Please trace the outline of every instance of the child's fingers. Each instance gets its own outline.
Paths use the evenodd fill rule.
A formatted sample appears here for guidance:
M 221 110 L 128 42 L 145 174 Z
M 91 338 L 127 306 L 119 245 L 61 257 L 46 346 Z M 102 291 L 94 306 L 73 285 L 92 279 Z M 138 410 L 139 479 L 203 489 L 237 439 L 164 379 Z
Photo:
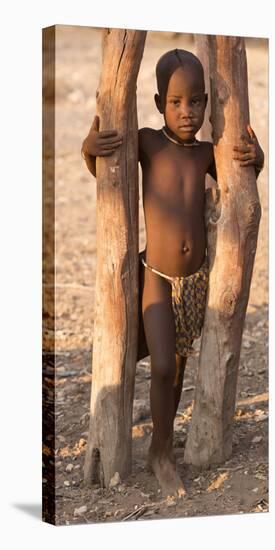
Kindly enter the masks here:
M 254 140 L 256 140 L 257 139 L 255 134 L 251 126 L 250 125 L 249 123 L 247 126 L 247 130 L 251 139 Z
M 91 130 L 98 131 L 99 131 L 99 117 L 100 116 L 96 115 L 93 120 L 92 127 L 91 125 Z
M 101 144 L 100 146 L 101 150 L 106 150 L 117 149 L 121 144 L 121 142 L 117 142 L 119 143 L 111 144 Z
M 248 146 L 234 146 L 233 149 L 234 151 L 242 153 L 249 153 L 251 150 L 251 146 L 247 145 Z
M 239 160 L 244 161 L 249 160 L 253 160 L 253 159 L 250 153 L 244 154 L 246 153 L 241 153 L 243 154 L 235 154 L 233 157 L 234 160 Z
M 253 166 L 255 165 L 255 161 L 254 161 L 250 159 L 250 160 L 245 161 L 240 163 L 241 168 L 242 167 L 249 166 Z
M 113 137 L 103 137 L 99 134 L 98 138 L 98 142 L 103 145 L 108 145 L 122 143 L 122 138 L 121 136 Z
M 112 155 L 115 151 L 115 149 L 111 150 L 109 150 L 101 151 L 99 156 L 108 156 Z
M 113 129 L 114 130 L 108 130 L 99 132 L 99 136 L 101 137 L 105 137 L 118 136 L 118 134 L 117 130 Z

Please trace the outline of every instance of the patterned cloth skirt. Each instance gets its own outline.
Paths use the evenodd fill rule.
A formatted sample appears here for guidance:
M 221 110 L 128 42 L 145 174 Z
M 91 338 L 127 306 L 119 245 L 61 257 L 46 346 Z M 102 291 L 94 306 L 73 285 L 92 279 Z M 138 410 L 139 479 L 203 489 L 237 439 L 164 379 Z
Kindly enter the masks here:
M 143 257 L 141 260 L 144 266 L 152 271 L 165 278 L 171 283 L 172 289 L 172 303 L 175 321 L 176 337 L 176 353 L 182 356 L 190 356 L 198 354 L 192 346 L 193 340 L 200 337 L 204 321 L 207 292 L 209 277 L 209 264 L 207 254 L 202 264 L 198 271 L 188 276 L 181 276 L 171 277 L 155 269 L 147 264 Z

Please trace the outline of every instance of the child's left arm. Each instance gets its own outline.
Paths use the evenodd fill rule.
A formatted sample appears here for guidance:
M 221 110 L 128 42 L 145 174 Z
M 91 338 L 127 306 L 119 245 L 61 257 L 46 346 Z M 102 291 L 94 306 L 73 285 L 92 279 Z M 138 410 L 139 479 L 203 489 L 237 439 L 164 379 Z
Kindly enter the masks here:
M 247 126 L 248 136 L 242 136 L 242 145 L 236 146 L 232 148 L 235 152 L 233 159 L 240 161 L 240 166 L 249 166 L 253 165 L 255 169 L 256 174 L 256 178 L 257 178 L 264 165 L 264 155 L 263 151 L 253 130 L 250 125 Z

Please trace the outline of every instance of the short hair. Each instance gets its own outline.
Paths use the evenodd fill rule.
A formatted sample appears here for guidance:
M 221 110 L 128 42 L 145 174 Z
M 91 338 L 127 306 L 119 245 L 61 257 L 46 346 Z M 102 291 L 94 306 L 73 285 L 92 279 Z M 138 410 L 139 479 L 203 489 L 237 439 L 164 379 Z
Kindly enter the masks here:
M 202 78 L 203 84 L 205 87 L 204 78 L 204 72 L 203 67 L 199 59 L 192 53 L 188 51 L 176 48 L 165 53 L 159 60 L 156 66 L 156 73 L 157 85 L 158 91 L 160 96 L 166 98 L 167 91 L 170 79 L 172 75 L 179 66 L 184 67 L 186 66 L 194 68 L 198 72 L 198 76 Z

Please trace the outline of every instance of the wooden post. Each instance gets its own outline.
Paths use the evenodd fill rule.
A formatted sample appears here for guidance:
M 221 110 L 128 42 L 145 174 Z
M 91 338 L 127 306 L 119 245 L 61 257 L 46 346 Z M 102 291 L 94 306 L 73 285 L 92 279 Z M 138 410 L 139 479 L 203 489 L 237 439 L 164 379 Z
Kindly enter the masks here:
M 256 183 L 254 167 L 241 168 L 238 161 L 232 161 L 233 146 L 239 143 L 242 133 L 247 135 L 246 126 L 249 122 L 247 67 L 244 39 L 239 37 L 210 36 L 209 41 L 211 97 L 211 115 L 213 130 L 213 138 L 220 198 L 215 210 L 216 221 L 210 224 L 208 232 L 208 245 L 210 260 L 210 278 L 204 327 L 203 331 L 194 406 L 191 425 L 185 451 L 185 462 L 200 466 L 222 462 L 230 457 L 232 450 L 232 429 L 235 406 L 238 369 L 243 328 L 248 300 L 256 247 L 261 211 Z
M 138 135 L 136 101 L 136 83 L 147 32 L 121 29 L 104 29 L 103 34 L 103 54 L 101 78 L 97 96 L 97 106 L 100 119 L 100 130 L 116 129 L 123 134 L 123 145 L 111 156 L 96 159 L 97 184 L 97 261 L 95 295 L 95 316 L 93 342 L 92 387 L 89 434 L 84 469 L 84 481 L 89 485 L 95 482 L 100 482 L 102 486 L 107 486 L 114 473 L 118 472 L 122 478 L 129 474 L 131 469 L 132 411 L 137 350 L 138 314 Z

